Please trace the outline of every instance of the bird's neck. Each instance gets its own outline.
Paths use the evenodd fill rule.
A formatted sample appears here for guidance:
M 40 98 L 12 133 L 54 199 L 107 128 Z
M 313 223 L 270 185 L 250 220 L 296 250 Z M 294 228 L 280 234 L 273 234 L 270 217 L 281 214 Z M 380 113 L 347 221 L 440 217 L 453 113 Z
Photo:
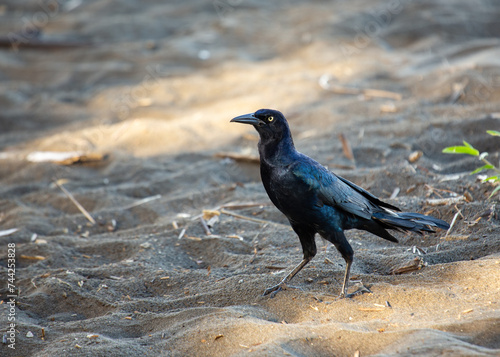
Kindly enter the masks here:
M 297 153 L 294 145 L 293 140 L 290 134 L 289 134 L 279 138 L 265 138 L 261 137 L 258 147 L 261 160 L 269 165 L 276 166 L 285 165 L 289 164 L 289 160 L 291 162 Z

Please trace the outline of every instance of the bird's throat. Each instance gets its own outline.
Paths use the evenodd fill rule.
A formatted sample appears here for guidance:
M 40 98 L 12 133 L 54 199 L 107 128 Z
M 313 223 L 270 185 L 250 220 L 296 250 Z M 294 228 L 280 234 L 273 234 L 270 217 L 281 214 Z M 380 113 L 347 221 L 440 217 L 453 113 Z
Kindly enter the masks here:
M 258 146 L 261 162 L 265 162 L 270 165 L 275 166 L 279 166 L 288 165 L 290 160 L 291 162 L 296 155 L 296 150 L 291 136 L 286 136 L 288 137 L 277 139 L 261 138 L 259 142 Z

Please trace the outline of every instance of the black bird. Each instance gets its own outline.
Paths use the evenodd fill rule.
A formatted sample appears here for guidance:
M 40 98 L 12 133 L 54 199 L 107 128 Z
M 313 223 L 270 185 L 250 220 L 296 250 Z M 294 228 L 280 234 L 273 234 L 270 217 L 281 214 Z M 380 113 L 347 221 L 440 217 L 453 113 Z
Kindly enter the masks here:
M 449 225 L 444 221 L 433 217 L 415 213 L 407 213 L 392 205 L 384 202 L 362 188 L 330 171 L 314 160 L 296 150 L 287 121 L 281 112 L 268 109 L 260 109 L 254 113 L 243 115 L 234 118 L 230 121 L 253 125 L 260 136 L 259 145 L 261 179 L 269 197 L 273 203 L 288 219 L 293 229 L 299 237 L 303 251 L 303 259 L 280 283 L 265 290 L 264 295 L 277 292 L 286 288 L 286 284 L 316 255 L 315 233 L 318 233 L 336 247 L 346 262 L 344 279 L 340 297 L 346 297 L 350 271 L 353 260 L 353 251 L 344 234 L 345 230 L 358 229 L 367 231 L 392 242 L 399 242 L 386 230 L 409 231 L 420 233 L 427 232 L 435 233 L 434 228 L 448 229 Z

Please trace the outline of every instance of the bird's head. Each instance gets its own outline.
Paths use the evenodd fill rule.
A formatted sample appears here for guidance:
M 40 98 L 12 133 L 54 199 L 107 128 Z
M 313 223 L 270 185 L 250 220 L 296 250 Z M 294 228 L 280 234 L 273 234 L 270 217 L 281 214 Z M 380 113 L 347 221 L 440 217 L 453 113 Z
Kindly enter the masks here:
M 282 113 L 276 110 L 268 109 L 261 109 L 256 112 L 239 116 L 232 119 L 231 122 L 235 122 L 253 125 L 263 141 L 274 140 L 279 140 L 284 137 L 290 136 L 290 132 L 287 121 Z

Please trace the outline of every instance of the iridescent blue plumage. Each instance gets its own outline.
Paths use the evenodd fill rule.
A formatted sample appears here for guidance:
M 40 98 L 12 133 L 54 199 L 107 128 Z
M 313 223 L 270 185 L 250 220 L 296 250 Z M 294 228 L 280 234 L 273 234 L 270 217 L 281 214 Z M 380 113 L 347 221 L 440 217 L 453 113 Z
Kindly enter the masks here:
M 305 258 L 277 285 L 266 290 L 264 294 L 274 294 L 285 287 L 287 283 L 316 255 L 315 233 L 319 233 L 322 237 L 334 244 L 347 263 L 341 295 L 346 296 L 350 269 L 353 259 L 353 251 L 344 234 L 344 230 L 355 229 L 365 230 L 390 241 L 398 242 L 386 229 L 418 232 L 434 232 L 433 227 L 447 229 L 450 225 L 439 219 L 421 214 L 399 212 L 398 208 L 382 201 L 364 189 L 330 171 L 314 160 L 296 150 L 286 119 L 280 112 L 268 109 L 262 109 L 254 113 L 237 117 L 231 121 L 254 125 L 260 136 L 259 147 L 261 176 L 263 184 L 272 202 L 288 219 L 292 227 L 299 237 Z

